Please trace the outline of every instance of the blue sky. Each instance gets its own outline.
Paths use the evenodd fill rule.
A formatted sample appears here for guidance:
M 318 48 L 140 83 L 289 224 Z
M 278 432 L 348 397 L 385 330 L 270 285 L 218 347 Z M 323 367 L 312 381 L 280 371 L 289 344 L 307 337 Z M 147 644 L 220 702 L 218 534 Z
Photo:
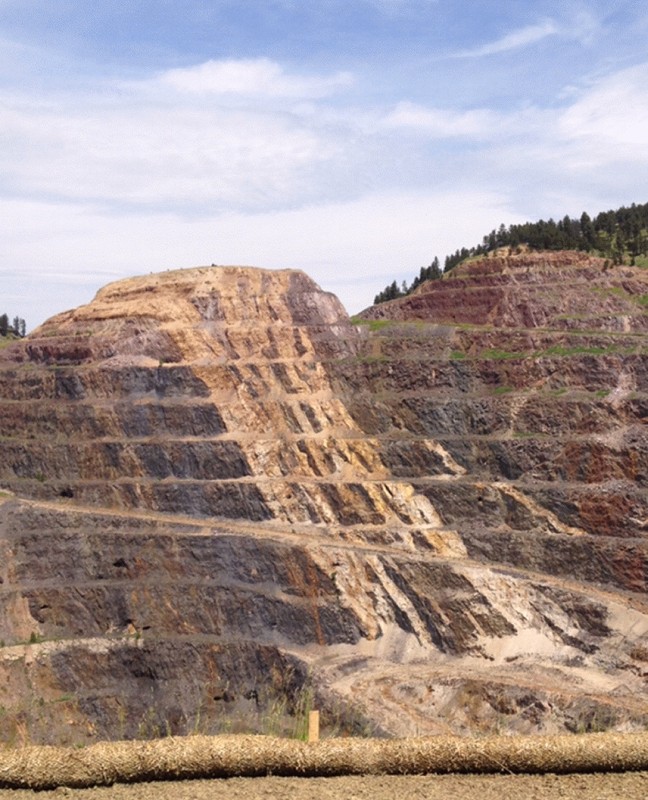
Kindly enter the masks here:
M 499 224 L 599 211 L 648 201 L 648 8 L 637 2 L 422 0 L 143 0 L 0 0 L 0 311 L 24 317 L 31 329 L 52 314 L 89 301 L 101 285 L 125 276 L 212 263 L 301 268 L 340 298 L 350 313 L 361 310 L 393 278 L 411 280 L 421 267 L 463 246 L 472 246 Z

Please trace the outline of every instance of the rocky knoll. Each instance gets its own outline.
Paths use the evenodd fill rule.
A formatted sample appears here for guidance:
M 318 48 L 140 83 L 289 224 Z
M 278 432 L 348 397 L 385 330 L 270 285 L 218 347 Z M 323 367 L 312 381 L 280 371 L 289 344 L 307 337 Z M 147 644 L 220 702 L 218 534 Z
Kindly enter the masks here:
M 647 327 L 648 273 L 576 254 L 518 254 L 469 262 L 405 299 L 372 308 L 352 323 L 337 300 L 299 272 L 216 266 L 151 275 L 110 284 L 88 305 L 57 316 L 0 356 L 0 519 L 0 703 L 5 718 L 4 737 L 41 740 L 225 729 L 251 720 L 265 728 L 312 692 L 329 721 L 395 734 L 496 729 L 543 730 L 643 727 L 648 719 L 648 601 Z

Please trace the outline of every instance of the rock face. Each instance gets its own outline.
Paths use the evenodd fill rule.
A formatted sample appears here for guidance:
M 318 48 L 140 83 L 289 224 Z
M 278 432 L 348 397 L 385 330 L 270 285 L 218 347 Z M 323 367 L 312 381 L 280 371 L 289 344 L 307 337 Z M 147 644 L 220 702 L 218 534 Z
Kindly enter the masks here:
M 0 703 L 8 719 L 4 735 L 42 741 L 212 730 L 271 719 L 274 708 L 293 708 L 311 691 L 327 719 L 392 735 L 500 729 L 519 731 L 644 727 L 648 718 L 648 541 L 648 447 L 647 270 L 613 266 L 583 254 L 523 254 L 470 262 L 405 299 L 369 309 L 353 325 L 339 303 L 300 272 L 228 267 L 200 268 L 120 281 L 103 289 L 91 304 L 53 318 L 23 341 L 1 352 L 0 377 L 0 548 Z

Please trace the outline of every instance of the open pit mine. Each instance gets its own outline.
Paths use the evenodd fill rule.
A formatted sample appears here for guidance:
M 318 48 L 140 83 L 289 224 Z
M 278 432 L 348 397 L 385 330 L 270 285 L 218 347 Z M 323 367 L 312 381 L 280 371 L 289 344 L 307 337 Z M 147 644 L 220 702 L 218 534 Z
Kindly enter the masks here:
M 583 253 L 524 253 L 471 260 L 402 299 L 375 306 L 351 320 L 337 299 L 299 271 L 217 267 L 170 271 L 112 283 L 85 306 L 58 315 L 0 353 L 0 734 L 6 740 L 68 743 L 107 738 L 236 730 L 245 720 L 270 721 L 307 703 L 320 709 L 324 728 L 396 736 L 443 733 L 634 730 L 648 725 L 648 270 L 609 264 Z

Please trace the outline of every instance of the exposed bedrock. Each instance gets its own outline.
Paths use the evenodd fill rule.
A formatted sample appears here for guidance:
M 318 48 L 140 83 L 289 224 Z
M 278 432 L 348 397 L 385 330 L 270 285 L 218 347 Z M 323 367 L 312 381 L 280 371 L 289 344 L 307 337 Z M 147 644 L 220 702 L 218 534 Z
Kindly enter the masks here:
M 17 737 L 28 723 L 33 740 L 56 740 L 64 734 L 74 739 L 222 729 L 243 722 L 262 728 L 271 708 L 295 709 L 304 692 L 313 692 L 325 715 L 345 727 L 395 734 L 503 729 L 536 731 L 644 727 L 648 718 L 648 602 L 648 360 L 646 356 L 647 271 L 607 265 L 584 254 L 523 254 L 473 261 L 399 301 L 370 309 L 352 324 L 339 302 L 300 272 L 228 267 L 167 272 L 110 284 L 90 304 L 55 317 L 1 354 L 0 373 L 0 542 L 0 703 L 7 711 L 6 738 Z

